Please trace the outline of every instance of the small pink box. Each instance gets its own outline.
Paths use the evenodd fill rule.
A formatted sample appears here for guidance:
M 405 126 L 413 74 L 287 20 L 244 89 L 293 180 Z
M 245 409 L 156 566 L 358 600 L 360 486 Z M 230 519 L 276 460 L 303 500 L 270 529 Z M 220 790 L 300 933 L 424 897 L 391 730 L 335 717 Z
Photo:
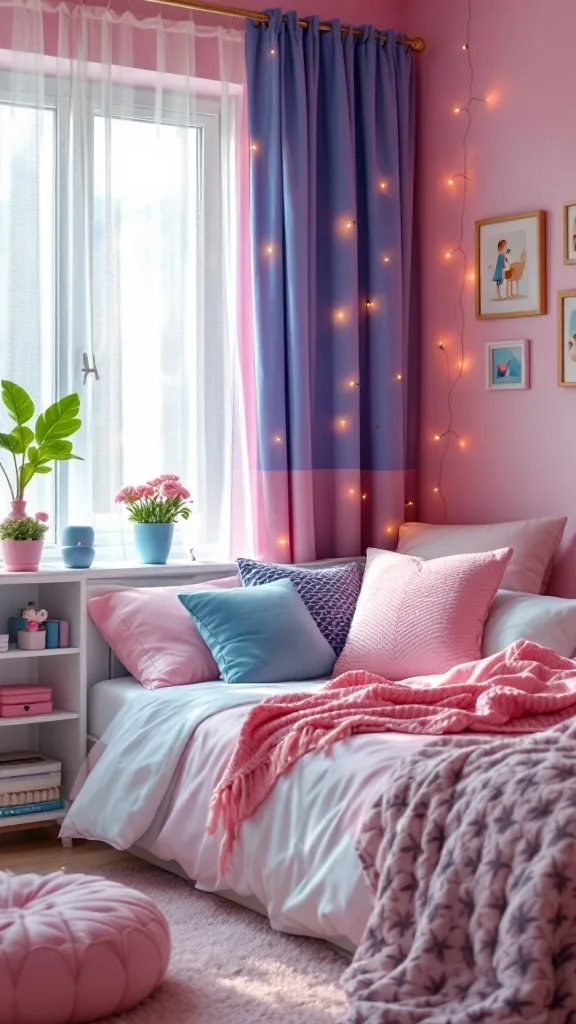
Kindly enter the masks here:
M 0 686 L 0 717 L 22 717 L 28 715 L 36 715 L 49 714 L 53 711 L 52 700 L 52 692 L 50 687 L 18 685 Z

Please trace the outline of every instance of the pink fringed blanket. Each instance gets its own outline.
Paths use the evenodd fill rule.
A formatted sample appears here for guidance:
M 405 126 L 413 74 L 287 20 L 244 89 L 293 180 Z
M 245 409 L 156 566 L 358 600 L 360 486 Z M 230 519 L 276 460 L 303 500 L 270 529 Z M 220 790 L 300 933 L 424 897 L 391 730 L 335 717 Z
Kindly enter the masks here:
M 315 694 L 295 693 L 272 697 L 253 708 L 245 722 L 225 774 L 214 793 L 208 830 L 214 832 L 222 820 L 225 831 L 219 866 L 223 870 L 241 822 L 255 810 L 271 790 L 276 780 L 290 769 L 295 760 L 307 753 L 324 751 L 334 743 L 355 733 L 394 732 L 438 735 L 463 732 L 532 733 L 576 715 L 576 663 L 538 645 L 519 640 L 504 651 L 479 661 L 456 667 L 443 676 L 421 677 L 396 683 L 359 671 L 341 675 Z
M 346 1024 L 569 1024 L 576 1018 L 576 722 L 569 722 L 533 736 L 472 741 L 453 737 L 428 744 L 397 767 L 362 830 L 357 848 L 374 897 L 374 907 L 362 941 L 342 981 L 351 1005 Z

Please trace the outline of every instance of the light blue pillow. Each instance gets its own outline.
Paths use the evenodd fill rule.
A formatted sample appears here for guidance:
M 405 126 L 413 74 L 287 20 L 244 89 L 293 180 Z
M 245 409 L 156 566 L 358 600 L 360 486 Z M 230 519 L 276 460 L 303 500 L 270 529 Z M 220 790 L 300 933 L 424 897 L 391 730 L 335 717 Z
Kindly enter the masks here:
M 228 683 L 267 683 L 306 680 L 329 676 L 335 663 L 335 653 L 318 628 L 290 580 L 278 580 L 258 587 L 190 592 L 179 595 L 179 600 L 188 611 L 216 661 L 223 679 Z

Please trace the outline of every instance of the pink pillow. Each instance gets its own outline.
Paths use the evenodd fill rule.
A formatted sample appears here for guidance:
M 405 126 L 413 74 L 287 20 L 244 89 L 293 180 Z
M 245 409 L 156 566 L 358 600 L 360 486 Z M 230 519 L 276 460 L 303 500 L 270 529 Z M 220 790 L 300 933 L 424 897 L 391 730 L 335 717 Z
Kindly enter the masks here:
M 480 658 L 485 621 L 513 551 L 509 548 L 490 552 L 442 557 L 426 561 L 421 558 L 370 548 L 367 553 L 367 560 L 363 583 L 345 647 L 333 670 L 334 677 L 350 670 L 363 669 L 394 681 L 417 676 L 442 673 L 460 664 Z
M 165 587 L 135 588 L 112 591 L 88 600 L 90 616 L 106 641 L 129 672 L 145 687 L 149 689 L 215 680 L 221 678 L 218 666 L 187 611 L 178 600 L 178 594 L 196 591 L 240 587 L 239 577 L 235 576 L 197 584 Z

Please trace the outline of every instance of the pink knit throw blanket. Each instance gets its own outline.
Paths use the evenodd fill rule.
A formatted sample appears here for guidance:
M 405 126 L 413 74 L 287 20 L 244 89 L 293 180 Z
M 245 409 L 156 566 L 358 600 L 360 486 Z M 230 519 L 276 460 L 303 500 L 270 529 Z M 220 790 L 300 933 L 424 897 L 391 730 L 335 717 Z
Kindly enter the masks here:
M 224 775 L 213 794 L 208 831 L 214 833 L 222 822 L 224 834 L 220 852 L 220 873 L 224 871 L 240 825 L 269 794 L 276 781 L 305 753 L 325 751 L 333 744 L 356 733 L 391 732 L 437 735 L 470 731 L 489 733 L 532 733 L 576 715 L 576 663 L 534 643 L 519 640 L 503 651 L 480 661 L 459 665 L 442 676 L 418 677 L 395 683 L 362 671 L 347 672 L 314 693 L 291 693 L 269 698 L 253 708 L 246 719 Z

